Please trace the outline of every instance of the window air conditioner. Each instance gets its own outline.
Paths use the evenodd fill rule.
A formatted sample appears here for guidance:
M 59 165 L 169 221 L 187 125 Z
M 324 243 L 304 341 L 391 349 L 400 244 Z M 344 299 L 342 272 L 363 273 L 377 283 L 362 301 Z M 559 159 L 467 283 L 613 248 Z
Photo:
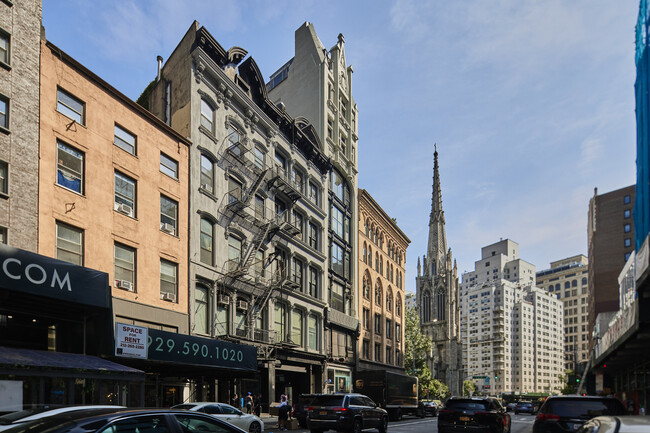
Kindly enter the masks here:
M 122 203 L 118 204 L 116 204 L 116 210 L 121 213 L 131 216 L 133 215 L 133 209 L 132 207 Z
M 223 294 L 218 296 L 218 300 L 217 300 L 219 304 L 223 304 L 225 305 L 230 304 L 230 297 L 227 295 L 223 295 Z
M 115 282 L 115 286 L 118 288 L 128 291 L 133 292 L 134 290 L 133 283 L 129 281 L 116 279 Z
M 237 309 L 246 310 L 249 308 L 249 305 L 247 301 L 242 300 L 238 300 L 236 305 Z
M 165 293 L 161 293 L 161 299 L 163 300 L 172 302 L 176 302 L 176 294 L 174 293 L 163 292 Z
M 174 225 L 167 223 L 161 223 L 161 227 L 160 225 L 161 231 L 162 231 L 167 233 L 174 234 L 175 230 L 175 229 Z

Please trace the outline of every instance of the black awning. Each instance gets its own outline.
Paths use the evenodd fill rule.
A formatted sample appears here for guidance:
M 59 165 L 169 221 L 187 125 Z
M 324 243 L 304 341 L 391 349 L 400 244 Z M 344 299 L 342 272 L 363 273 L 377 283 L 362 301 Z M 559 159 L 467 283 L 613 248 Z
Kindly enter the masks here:
M 70 353 L 31 350 L 16 348 L 0 347 L 0 374 L 35 375 L 61 376 L 85 378 L 99 378 L 133 380 L 144 380 L 145 373 L 143 371 L 94 356 Z

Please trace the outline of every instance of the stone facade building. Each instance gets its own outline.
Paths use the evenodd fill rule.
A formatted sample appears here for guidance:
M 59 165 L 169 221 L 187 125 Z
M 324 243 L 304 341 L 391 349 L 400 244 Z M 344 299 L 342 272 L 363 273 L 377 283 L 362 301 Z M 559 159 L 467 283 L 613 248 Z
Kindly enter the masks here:
M 42 11 L 41 0 L 29 0 L 25 1 L 0 1 L 0 242 L 9 244 L 15 247 L 35 252 L 38 244 L 38 204 L 39 80 L 41 21 Z
M 552 294 L 535 286 L 535 266 L 519 258 L 519 244 L 507 239 L 482 248 L 480 260 L 475 262 L 475 271 L 464 273 L 461 288 L 461 333 L 464 369 L 467 378 L 475 382 L 482 393 L 497 394 L 504 392 L 557 392 L 562 386 L 558 377 L 564 373 L 563 328 L 556 325 L 563 322 L 563 303 Z
M 327 228 L 327 187 L 330 164 L 322 149 L 322 145 L 312 126 L 303 118 L 293 118 L 270 101 L 262 76 L 254 60 L 241 48 L 224 49 L 205 28 L 194 22 L 164 65 L 159 65 L 159 78 L 147 89 L 141 101 L 157 116 L 192 142 L 190 153 L 189 268 L 190 307 L 190 330 L 198 336 L 243 343 L 257 348 L 259 373 L 255 375 L 214 375 L 205 388 L 194 390 L 192 400 L 230 401 L 233 394 L 261 393 L 263 402 L 277 401 L 284 392 L 291 399 L 301 393 L 322 391 L 325 374 L 323 367 L 326 350 L 323 336 L 326 304 L 327 255 L 325 232 Z M 328 301 L 343 303 L 345 298 L 341 297 Z
M 433 350 L 429 357 L 430 368 L 435 378 L 446 384 L 453 395 L 461 395 L 463 379 L 460 340 L 459 290 L 456 264 L 452 259 L 451 248 L 447 247 L 444 212 L 442 206 L 442 200 L 437 151 L 434 152 L 434 164 L 432 206 L 430 216 L 427 255 L 418 260 L 416 283 L 416 294 L 418 302 L 421 331 L 433 341 Z
M 404 339 L 405 331 L 405 297 L 404 282 L 406 250 L 411 240 L 403 233 L 394 220 L 389 217 L 366 190 L 359 189 L 359 227 L 363 228 L 358 233 L 359 245 L 362 249 L 359 260 L 359 280 L 358 284 L 361 289 L 357 309 L 360 313 L 361 321 L 361 333 L 357 350 L 359 358 L 357 366 L 358 370 L 382 369 L 403 372 Z
M 564 344 L 565 368 L 575 371 L 582 370 L 578 365 L 588 362 L 589 354 L 587 349 L 589 337 L 588 318 L 588 259 L 583 255 L 578 255 L 550 263 L 550 268 L 536 273 L 536 285 L 546 290 L 563 302 L 564 312 Z
M 322 145 L 322 151 L 331 163 L 331 170 L 324 201 L 329 214 L 325 241 L 327 245 L 327 276 L 325 288 L 325 297 L 329 305 L 325 319 L 327 365 L 324 391 L 352 391 L 351 377 L 356 361 L 356 352 L 359 323 L 358 317 L 357 256 L 359 249 L 356 238 L 358 217 L 357 187 L 358 113 L 356 104 L 352 96 L 352 67 L 347 64 L 343 34 L 339 35 L 337 43 L 328 51 L 317 36 L 313 24 L 306 22 L 295 33 L 295 55 L 271 76 L 267 86 L 269 98 L 276 105 L 284 108 L 291 116 L 304 118 L 312 125 Z

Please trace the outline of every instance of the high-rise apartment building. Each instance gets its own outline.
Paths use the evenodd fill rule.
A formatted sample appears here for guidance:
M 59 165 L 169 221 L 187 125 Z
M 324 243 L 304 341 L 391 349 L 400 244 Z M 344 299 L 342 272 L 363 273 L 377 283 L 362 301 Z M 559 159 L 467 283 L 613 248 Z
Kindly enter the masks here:
M 355 354 L 358 334 L 357 287 L 357 255 L 359 250 L 357 237 L 349 234 L 358 232 L 357 169 L 358 132 L 357 127 L 358 111 L 352 95 L 352 67 L 347 64 L 343 34 L 339 34 L 337 43 L 328 51 L 319 39 L 312 23 L 305 22 L 295 33 L 295 55 L 271 76 L 267 86 L 269 98 L 274 105 L 281 107 L 294 118 L 308 120 L 323 146 L 319 148 L 332 164 L 324 200 L 329 215 L 325 240 L 328 259 L 327 276 L 324 294 L 330 306 L 325 321 L 327 362 L 326 391 L 351 391 L 351 376 L 356 360 Z
M 349 204 L 354 190 L 334 175 L 329 180 L 330 164 L 314 128 L 303 118 L 293 118 L 269 100 L 263 78 L 254 60 L 241 48 L 224 49 L 205 28 L 194 22 L 164 65 L 142 101 L 157 116 L 192 141 L 190 153 L 190 210 L 189 229 L 190 327 L 193 335 L 243 343 L 257 348 L 259 379 L 246 375 L 212 375 L 212 383 L 192 397 L 200 400 L 229 401 L 233 393 L 260 392 L 266 402 L 278 401 L 283 392 L 292 399 L 301 393 L 321 392 L 328 376 L 322 367 L 331 356 L 353 363 L 352 340 L 337 339 L 333 350 L 324 344 L 324 320 L 338 314 L 350 317 L 350 288 L 340 285 L 327 290 L 328 270 L 328 207 L 331 201 Z M 350 214 L 333 214 L 335 235 L 349 242 L 352 232 Z M 337 275 L 350 275 L 350 250 L 330 250 L 336 259 L 331 266 Z M 328 181 L 334 186 L 329 194 Z
M 564 373 L 563 338 L 563 303 L 546 291 L 535 286 L 535 266 L 519 258 L 519 244 L 507 239 L 482 248 L 481 259 L 475 262 L 475 270 L 463 274 L 460 287 L 461 297 L 461 335 L 463 355 L 463 368 L 467 379 L 474 380 L 480 391 L 492 394 L 498 394 L 505 391 L 526 392 L 555 392 L 561 387 L 559 376 Z
M 635 187 L 633 185 L 603 194 L 594 189 L 594 196 L 589 200 L 588 221 L 588 280 L 589 324 L 588 328 L 589 336 L 589 350 L 593 345 L 593 339 L 592 332 L 597 328 L 605 327 L 611 318 L 619 308 L 619 294 L 618 277 L 630 255 L 635 249 L 633 211 L 635 199 Z M 597 322 L 601 322 L 602 326 L 596 326 Z
M 536 286 L 545 289 L 563 303 L 564 311 L 564 350 L 565 368 L 575 371 L 579 370 L 578 365 L 587 362 L 589 357 L 588 344 L 589 337 L 588 316 L 588 259 L 583 255 L 578 255 L 550 263 L 550 269 L 537 272 L 536 277 Z
M 456 263 L 452 259 L 452 251 L 447 246 L 438 161 L 437 149 L 434 153 L 434 169 L 427 255 L 422 258 L 422 263 L 418 260 L 416 283 L 416 294 L 418 302 L 420 323 L 423 334 L 431 339 L 433 348 L 428 360 L 433 376 L 447 385 L 452 395 L 461 395 L 463 379 L 460 340 L 460 316 L 459 289 Z
M 358 370 L 382 369 L 403 372 L 403 365 L 405 325 L 405 299 L 404 282 L 406 250 L 411 240 L 404 234 L 393 219 L 389 217 L 366 190 L 359 189 L 359 227 L 363 229 L 358 232 L 359 244 L 362 249 L 359 260 L 359 286 L 361 290 L 357 306 L 361 319 L 361 333 L 358 346 Z
M 38 243 L 38 177 L 39 145 L 39 78 L 41 23 L 42 8 L 41 0 L 29 0 L 25 1 L 0 1 L 0 243 L 5 243 L 25 250 L 36 252 Z

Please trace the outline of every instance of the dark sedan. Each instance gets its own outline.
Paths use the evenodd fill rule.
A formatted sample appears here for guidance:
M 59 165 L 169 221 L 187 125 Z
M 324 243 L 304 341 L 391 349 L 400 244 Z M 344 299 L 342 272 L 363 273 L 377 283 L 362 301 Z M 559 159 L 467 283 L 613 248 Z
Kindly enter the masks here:
M 509 433 L 511 425 L 511 417 L 497 399 L 493 398 L 476 398 L 452 398 L 448 400 L 443 409 L 439 411 L 438 418 L 438 433 L 466 432 L 479 433 Z
M 243 430 L 203 413 L 175 410 L 157 410 L 130 410 L 99 414 L 95 411 L 79 411 L 54 415 L 20 425 L 4 431 L 4 433 L 92 433 L 96 432 L 109 433 L 245 433 Z
M 548 398 L 540 408 L 533 426 L 533 433 L 568 433 L 576 431 L 586 422 L 592 418 L 604 415 L 625 415 L 627 412 L 621 402 L 615 398 L 603 397 L 581 396 L 553 396 Z
M 518 402 L 515 407 L 514 410 L 515 414 L 524 413 L 534 414 L 534 406 L 532 402 Z

